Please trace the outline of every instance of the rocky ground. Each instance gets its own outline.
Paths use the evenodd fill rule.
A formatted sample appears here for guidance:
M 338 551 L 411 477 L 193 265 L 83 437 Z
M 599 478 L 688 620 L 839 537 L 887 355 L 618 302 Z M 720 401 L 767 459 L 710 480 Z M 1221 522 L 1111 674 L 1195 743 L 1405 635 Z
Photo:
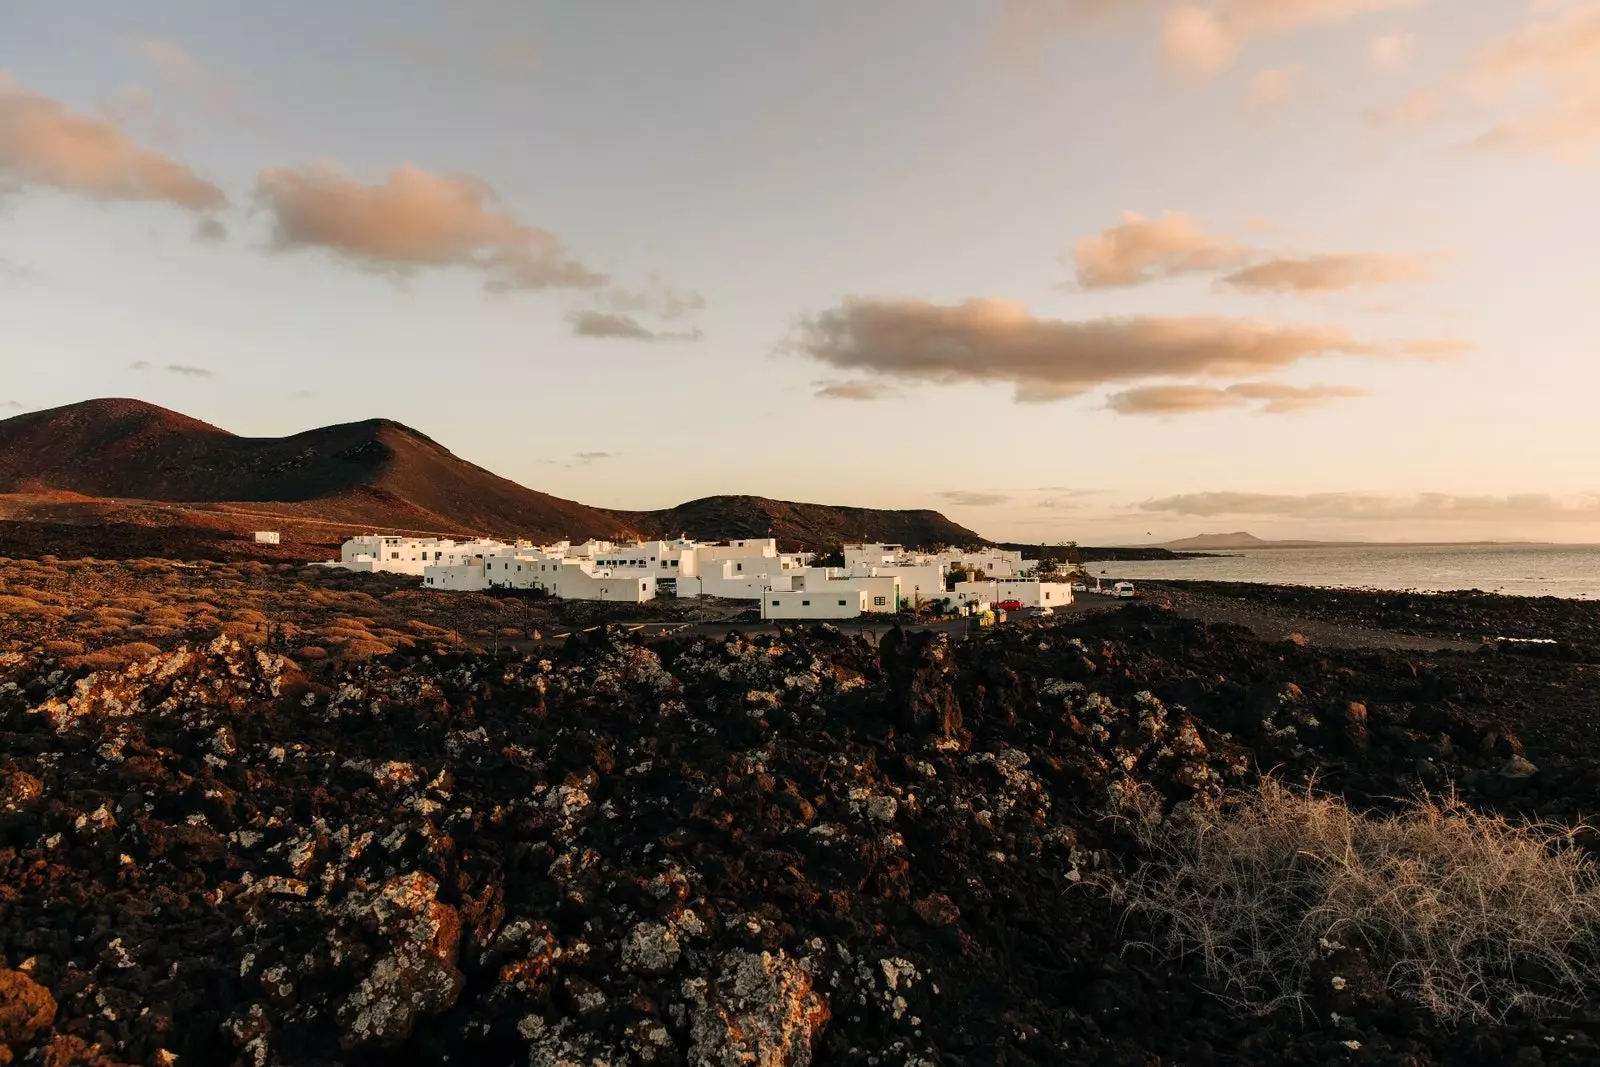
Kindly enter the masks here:
M 1231 603 L 1243 614 L 1276 613 L 1365 630 L 1476 643 L 1495 638 L 1546 639 L 1577 646 L 1600 646 L 1600 602 L 1544 597 L 1518 597 L 1471 591 L 1440 593 L 1412 593 L 1265 585 L 1249 583 L 1173 581 L 1139 583 L 1152 595 L 1180 602 Z
M 1493 652 L 1390 652 L 1272 641 L 1146 605 L 1006 628 L 953 644 L 943 634 L 891 632 L 876 647 L 828 628 L 643 645 L 614 633 L 575 639 L 545 659 L 497 657 L 417 643 L 359 663 L 296 663 L 290 644 L 243 644 L 227 633 L 94 674 L 34 648 L 0 654 L 0 1062 L 182 1064 L 527 1063 L 538 1067 L 1062 1064 L 1586 1064 L 1600 1061 L 1600 1006 L 1553 1018 L 1448 1028 L 1359 974 L 1312 992 L 1304 1010 L 1258 1018 L 1225 1005 L 1194 964 L 1159 961 L 1135 946 L 1153 934 L 1122 915 L 1114 889 L 1140 859 L 1117 814 L 1133 795 L 1200 805 L 1269 771 L 1374 805 L 1452 785 L 1473 805 L 1573 822 L 1600 806 L 1597 667 Z

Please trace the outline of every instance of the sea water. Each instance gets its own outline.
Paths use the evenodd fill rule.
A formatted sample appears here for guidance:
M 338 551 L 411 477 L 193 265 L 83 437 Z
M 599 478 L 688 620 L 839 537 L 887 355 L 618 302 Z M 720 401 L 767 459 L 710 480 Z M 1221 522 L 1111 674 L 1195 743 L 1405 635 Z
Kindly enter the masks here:
M 1225 550 L 1215 557 L 1164 561 L 1132 562 L 1096 562 L 1086 565 L 1091 575 L 1133 580 L 1185 579 L 1432 592 L 1474 589 L 1511 595 L 1550 596 L 1581 599 L 1600 598 L 1600 545 L 1420 545 L 1416 546 L 1338 546 Z

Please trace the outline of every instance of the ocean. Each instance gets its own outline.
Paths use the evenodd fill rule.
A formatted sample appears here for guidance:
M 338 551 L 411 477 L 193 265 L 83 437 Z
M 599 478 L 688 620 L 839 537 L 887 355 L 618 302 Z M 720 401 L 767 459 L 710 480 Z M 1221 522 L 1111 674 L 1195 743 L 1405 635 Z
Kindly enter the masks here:
M 1449 546 L 1366 546 L 1229 550 L 1214 558 L 1140 562 L 1096 562 L 1087 565 L 1090 574 L 1132 580 L 1181 579 L 1434 592 L 1474 589 L 1510 595 L 1587 599 L 1600 598 L 1600 545 L 1453 545 Z

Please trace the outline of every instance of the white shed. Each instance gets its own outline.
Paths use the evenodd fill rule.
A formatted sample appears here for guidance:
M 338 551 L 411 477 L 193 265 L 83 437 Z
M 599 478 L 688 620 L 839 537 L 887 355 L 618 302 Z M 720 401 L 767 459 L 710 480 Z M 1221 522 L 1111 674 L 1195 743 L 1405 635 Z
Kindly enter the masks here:
M 260 544 L 280 544 L 280 533 L 277 531 L 255 531 L 253 534 L 253 542 Z

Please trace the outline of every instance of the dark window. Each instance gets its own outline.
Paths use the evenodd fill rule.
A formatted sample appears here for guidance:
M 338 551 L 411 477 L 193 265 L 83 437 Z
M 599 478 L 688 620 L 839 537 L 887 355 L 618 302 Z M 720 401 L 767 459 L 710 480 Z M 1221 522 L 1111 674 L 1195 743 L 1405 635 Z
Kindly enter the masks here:
M 840 606 L 846 606 L 846 601 L 842 599 L 838 601 L 838 602 Z
M 802 600 L 802 606 L 810 606 L 811 601 L 807 600 Z
M 776 607 L 780 605 L 780 601 L 776 600 L 772 600 L 772 606 Z

